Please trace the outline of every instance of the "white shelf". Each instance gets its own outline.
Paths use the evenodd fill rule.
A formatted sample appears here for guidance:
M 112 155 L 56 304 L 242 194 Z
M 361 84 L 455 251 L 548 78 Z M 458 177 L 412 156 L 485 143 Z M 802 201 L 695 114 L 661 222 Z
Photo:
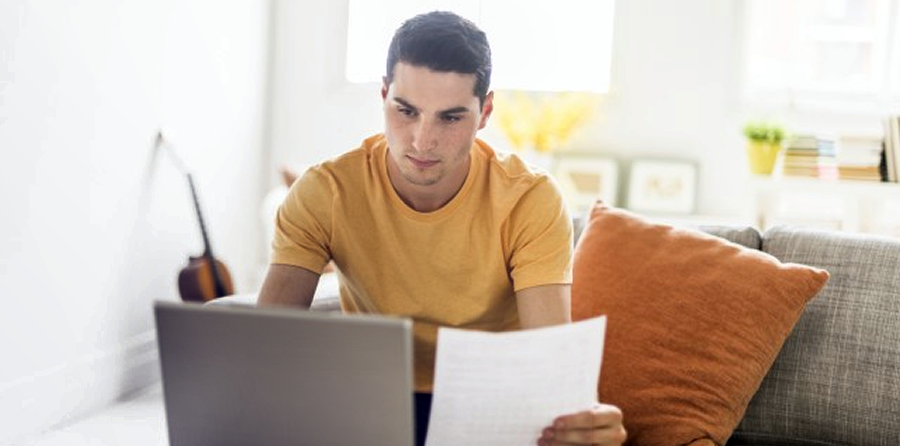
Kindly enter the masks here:
M 812 178 L 798 177 L 753 175 L 752 181 L 757 190 L 776 190 L 783 191 L 787 189 L 794 189 L 818 193 L 831 192 L 843 193 L 882 194 L 891 193 L 900 194 L 900 183 L 875 182 L 844 180 L 828 180 Z
M 751 182 L 754 196 L 753 213 L 756 225 L 762 229 L 781 224 L 799 225 L 852 232 L 874 233 L 900 237 L 900 184 L 892 183 L 839 180 L 823 180 L 808 178 L 755 176 Z

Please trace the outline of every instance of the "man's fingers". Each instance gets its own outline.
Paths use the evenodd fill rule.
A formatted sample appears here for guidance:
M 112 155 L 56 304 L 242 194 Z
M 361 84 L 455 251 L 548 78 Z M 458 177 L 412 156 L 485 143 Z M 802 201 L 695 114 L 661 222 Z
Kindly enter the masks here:
M 620 426 L 614 427 L 608 427 L 597 429 L 574 429 L 560 430 L 548 429 L 542 438 L 543 442 L 540 444 L 555 445 L 589 445 L 618 446 L 625 442 L 626 437 L 624 429 Z
M 591 409 L 573 414 L 559 417 L 554 422 L 553 427 L 557 429 L 588 429 L 609 426 L 621 425 L 623 418 L 621 410 L 617 407 L 610 405 L 598 403 Z
M 627 435 L 622 422 L 623 417 L 620 409 L 614 406 L 598 404 L 589 410 L 557 418 L 552 427 L 544 429 L 540 444 L 545 445 L 577 445 L 581 444 L 618 446 L 625 442 Z

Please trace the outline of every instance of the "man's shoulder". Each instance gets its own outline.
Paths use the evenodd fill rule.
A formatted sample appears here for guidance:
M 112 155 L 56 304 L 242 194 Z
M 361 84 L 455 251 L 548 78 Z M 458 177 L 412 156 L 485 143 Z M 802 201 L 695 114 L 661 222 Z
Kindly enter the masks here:
M 496 150 L 486 143 L 480 140 L 476 140 L 476 148 L 475 152 L 481 161 L 486 166 L 486 170 L 492 181 L 498 181 L 507 187 L 512 187 L 516 186 L 530 188 L 540 184 L 553 182 L 548 173 L 529 164 L 515 153 L 504 152 Z
M 367 138 L 357 147 L 327 160 L 322 162 L 313 168 L 320 173 L 329 176 L 358 175 L 361 170 L 366 170 L 370 169 L 372 163 L 376 161 L 376 157 L 379 153 L 383 153 L 386 142 L 383 134 L 377 134 Z

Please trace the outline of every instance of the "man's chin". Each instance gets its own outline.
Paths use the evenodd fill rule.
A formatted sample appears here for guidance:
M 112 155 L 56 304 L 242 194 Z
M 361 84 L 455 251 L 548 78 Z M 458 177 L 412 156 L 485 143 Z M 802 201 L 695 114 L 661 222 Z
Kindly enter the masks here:
M 435 185 L 439 182 L 440 178 L 436 176 L 426 176 L 414 174 L 404 173 L 404 178 L 407 182 L 417 186 L 422 186 L 422 187 Z

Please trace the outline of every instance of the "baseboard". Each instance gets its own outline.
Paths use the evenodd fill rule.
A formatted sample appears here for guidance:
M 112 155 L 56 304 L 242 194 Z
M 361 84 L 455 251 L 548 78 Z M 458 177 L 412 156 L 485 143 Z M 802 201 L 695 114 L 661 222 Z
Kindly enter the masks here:
M 116 348 L 85 355 L 77 360 L 19 379 L 0 388 L 0 418 L 5 426 L 0 430 L 0 445 L 13 445 L 22 440 L 53 428 L 76 421 L 134 392 L 158 382 L 160 378 L 158 356 L 155 330 L 150 330 L 130 338 Z

